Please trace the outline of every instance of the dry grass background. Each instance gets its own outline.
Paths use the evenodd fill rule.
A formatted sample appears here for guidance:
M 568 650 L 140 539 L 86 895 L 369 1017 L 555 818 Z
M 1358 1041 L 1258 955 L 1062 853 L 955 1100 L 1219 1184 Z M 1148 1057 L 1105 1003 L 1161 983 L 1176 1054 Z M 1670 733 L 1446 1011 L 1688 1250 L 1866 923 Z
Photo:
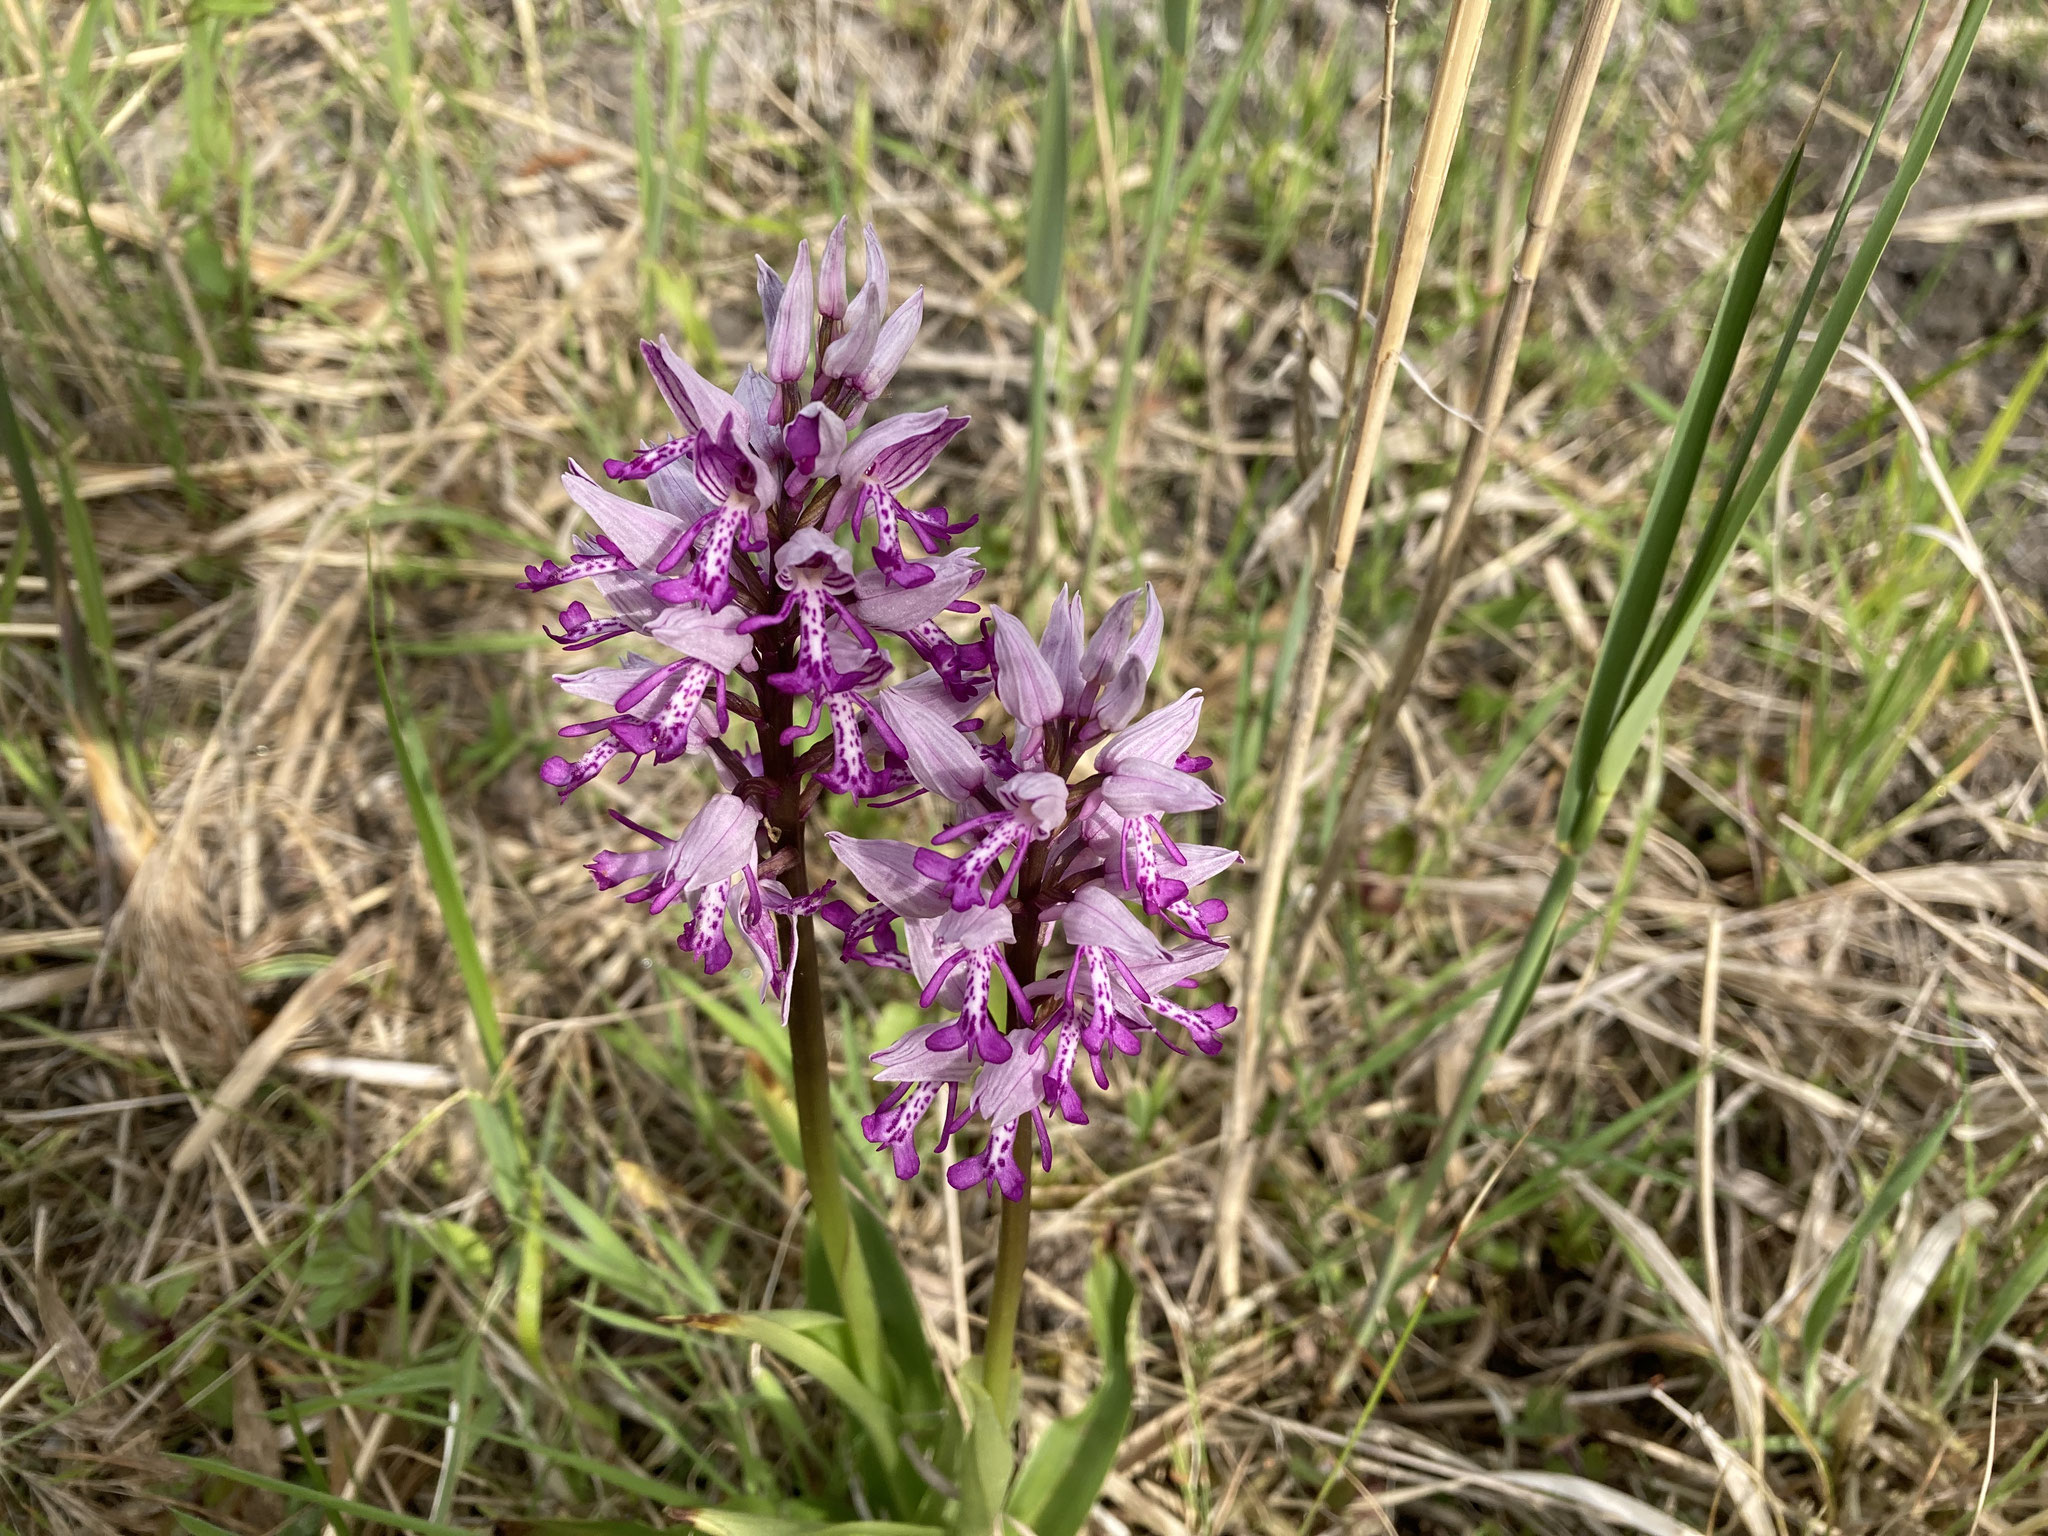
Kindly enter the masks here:
M 1097 464 L 1156 152 L 1156 13 L 1100 3 L 1076 85 L 1073 219 L 1040 532 L 1019 518 L 1030 320 L 1017 286 L 1048 21 L 1036 6 L 560 0 L 483 5 L 1 0 L 5 367 L 71 539 L 127 755 L 108 762 L 67 717 L 50 597 L 9 496 L 0 541 L 0 1524 L 27 1531 L 441 1528 L 542 1514 L 633 1517 L 770 1484 L 822 1402 L 767 1360 L 635 1334 L 631 1317 L 795 1297 L 793 1180 L 777 1162 L 759 1016 L 676 972 L 669 931 L 588 887 L 602 815 L 702 793 L 688 769 L 652 770 L 558 810 L 533 771 L 564 711 L 518 568 L 575 526 L 555 473 L 658 428 L 630 343 L 659 326 L 732 369 L 759 344 L 751 267 L 848 210 L 873 218 L 930 317 L 892 403 L 976 416 L 931 486 L 1010 561 L 1072 578 L 1109 497 Z M 1293 1532 L 1334 1467 L 1325 1522 L 1346 1530 L 2048 1530 L 2039 1454 L 2048 1444 L 2048 912 L 2043 757 L 2016 683 L 2048 653 L 2048 406 L 2033 397 L 2048 301 L 2048 12 L 1998 9 L 1853 340 L 1899 380 L 1990 561 L 1976 580 L 1952 543 L 1911 422 L 1865 367 L 1840 366 L 1583 884 L 1576 923 L 1492 1088 L 1436 1237 L 1496 1173 L 1369 1428 L 1345 1449 L 1383 1341 L 1354 1339 L 1375 1250 L 1537 892 L 1578 689 L 1721 274 L 1838 48 L 1847 50 L 1792 227 L 1813 239 L 1908 8 L 1625 3 L 1455 606 L 1371 803 L 1357 888 L 1320 935 L 1308 996 L 1283 1016 L 1242 1301 L 1219 1296 L 1209 1232 L 1228 1056 L 1125 1081 L 1051 1175 L 1025 1302 L 1029 1411 L 1058 1412 L 1090 1379 L 1080 1280 L 1092 1242 L 1113 1230 L 1141 1280 L 1138 1420 L 1097 1518 L 1108 1533 Z M 1350 325 L 1341 305 L 1364 242 L 1380 80 L 1377 10 L 1289 4 L 1187 186 L 1165 249 L 1101 577 L 1157 582 L 1172 615 L 1161 687 L 1209 690 L 1205 732 L 1255 868 L 1297 584 Z M 1526 185 L 1531 128 L 1508 146 L 1515 6 L 1488 40 L 1340 637 L 1299 858 L 1311 861 L 1431 547 L 1504 238 L 1502 183 Z M 433 770 L 544 1186 L 495 1191 L 463 1094 L 488 1083 L 372 670 L 373 621 Z M 993 1234 L 977 1195 L 954 1242 L 932 1184 L 882 1189 L 940 1348 L 958 1354 Z M 1395 179 L 1426 88 L 1440 6 L 1412 5 L 1399 33 Z M 1241 54 L 1244 18 L 1212 4 L 1198 33 L 1188 143 Z M 887 1038 L 903 1005 L 870 976 L 838 976 L 847 1039 Z M 1529 115 L 1540 123 L 1570 31 L 1572 6 L 1540 7 Z M 1802 1338 L 1819 1273 L 1846 1242 L 1859 1254 L 1834 1326 Z M 220 1467 L 326 1490 L 326 1510 L 235 1484 Z M 543 1291 L 517 1286 L 526 1254 L 549 1256 Z M 193 1125 L 225 1078 L 233 1110 Z

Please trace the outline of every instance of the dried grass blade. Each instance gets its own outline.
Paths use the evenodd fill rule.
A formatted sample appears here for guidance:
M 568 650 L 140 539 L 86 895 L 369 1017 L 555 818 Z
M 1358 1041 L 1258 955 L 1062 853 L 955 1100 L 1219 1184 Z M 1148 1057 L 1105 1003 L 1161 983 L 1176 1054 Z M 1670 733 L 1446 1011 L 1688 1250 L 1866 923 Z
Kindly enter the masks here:
M 1648 1536 L 1702 1536 L 1695 1528 L 1629 1494 L 1572 1474 L 1535 1471 L 1502 1471 L 1488 1474 L 1488 1482 L 1520 1489 L 1571 1507 L 1599 1522 Z
M 371 962 L 386 938 L 381 924 L 361 929 L 332 962 L 298 988 L 266 1029 L 243 1052 L 197 1120 L 173 1152 L 170 1165 L 173 1174 L 186 1172 L 196 1166 L 223 1129 L 331 1000 Z
M 1654 1228 L 1619 1203 L 1581 1172 L 1566 1175 L 1574 1191 L 1594 1209 L 1653 1275 L 1712 1357 L 1717 1358 L 1725 1369 L 1742 1434 L 1753 1444 L 1762 1444 L 1765 1428 L 1765 1388 L 1760 1372 L 1739 1340 L 1723 1333 L 1710 1302 Z
M 1458 0 L 1449 17 L 1395 250 L 1342 493 L 1322 544 L 1324 570 L 1316 582 L 1306 645 L 1294 676 L 1291 728 L 1273 796 L 1240 995 L 1242 1018 L 1233 1091 L 1222 1139 L 1223 1171 L 1217 1213 L 1218 1280 L 1225 1296 L 1234 1300 L 1241 1287 L 1240 1237 L 1254 1164 L 1253 1122 L 1263 1102 L 1263 1038 L 1266 986 L 1286 879 L 1300 828 L 1306 771 L 1351 558 L 1442 196 L 1488 11 L 1490 0 Z
M 1777 1536 L 1780 1529 L 1774 1518 L 1774 1500 L 1760 1472 L 1740 1455 L 1707 1420 L 1675 1401 L 1659 1388 L 1651 1395 L 1670 1413 L 1693 1430 L 1703 1442 L 1749 1536 Z
M 1885 1389 L 1899 1341 L 1964 1233 L 1984 1226 L 1997 1216 L 1997 1208 L 1988 1200 L 1971 1200 L 1946 1212 L 1922 1237 L 1911 1253 L 1887 1277 L 1856 1360 L 1857 1379 L 1849 1387 L 1837 1419 L 1834 1446 L 1838 1461 L 1863 1450 L 1876 1419 L 1878 1399 Z
M 1505 308 L 1495 317 L 1475 428 L 1469 432 L 1440 528 L 1437 554 L 1386 686 L 1380 690 L 1368 732 L 1349 770 L 1335 830 L 1315 879 L 1313 908 L 1295 931 L 1293 959 L 1286 968 L 1281 1007 L 1300 991 L 1311 946 L 1309 939 L 1328 915 L 1355 855 L 1356 837 L 1375 769 L 1436 634 L 1461 561 L 1465 533 L 1489 464 L 1493 440 L 1506 411 L 1537 281 L 1545 262 L 1581 131 L 1619 9 L 1619 0 L 1596 0 L 1585 12 L 1548 130 L 1531 191 L 1528 216 Z
M 429 877 L 460 972 L 486 1064 L 494 1075 L 505 1060 L 505 1041 L 490 978 L 469 913 L 458 862 L 440 795 L 433 780 L 430 762 L 410 705 L 388 671 L 383 636 L 378 633 L 373 601 L 370 640 L 373 665 L 396 762 Z

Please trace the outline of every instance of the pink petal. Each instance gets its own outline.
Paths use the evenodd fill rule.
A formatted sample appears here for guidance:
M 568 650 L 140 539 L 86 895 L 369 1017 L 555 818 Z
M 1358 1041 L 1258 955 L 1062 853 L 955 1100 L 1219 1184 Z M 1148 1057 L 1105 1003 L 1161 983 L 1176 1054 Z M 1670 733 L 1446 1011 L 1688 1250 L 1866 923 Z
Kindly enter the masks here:
M 936 918 L 951 911 L 950 897 L 943 886 L 915 870 L 916 845 L 888 839 L 858 839 L 830 830 L 826 835 L 835 854 L 870 896 L 905 918 Z
M 1203 699 L 1200 689 L 1190 689 L 1177 700 L 1118 732 L 1098 753 L 1097 766 L 1109 774 L 1119 772 L 1125 765 L 1138 761 L 1172 765 L 1196 736 Z
M 1060 715 L 1063 705 L 1063 693 L 1058 678 L 1021 621 L 1007 611 L 992 605 L 990 611 L 995 625 L 996 693 L 1019 724 L 1032 731 Z

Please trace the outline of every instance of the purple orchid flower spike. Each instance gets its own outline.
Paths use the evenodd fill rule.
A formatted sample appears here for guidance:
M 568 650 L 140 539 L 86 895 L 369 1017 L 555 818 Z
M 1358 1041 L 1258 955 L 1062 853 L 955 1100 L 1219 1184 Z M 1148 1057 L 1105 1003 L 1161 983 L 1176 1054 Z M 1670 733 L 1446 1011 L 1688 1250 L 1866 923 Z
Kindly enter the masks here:
M 929 849 L 918 852 L 917 869 L 945 885 L 955 911 L 1006 901 L 1020 869 L 1022 849 L 1031 841 L 1046 838 L 1065 821 L 1069 787 L 1057 774 L 1019 773 L 995 791 L 1000 808 L 957 824 L 934 836 L 933 842 L 944 844 L 979 835 L 975 846 L 955 859 Z M 1001 871 L 993 892 L 984 896 L 982 882 L 997 872 L 1000 859 L 1014 854 L 1007 869 Z
M 662 339 L 642 343 L 642 357 L 676 420 L 675 434 L 604 463 L 614 490 L 571 463 L 562 483 L 595 529 L 524 573 L 532 592 L 586 582 L 596 596 L 561 605 L 550 638 L 588 663 L 556 680 L 604 712 L 561 729 L 587 746 L 581 759 L 548 758 L 541 776 L 566 796 L 624 757 L 626 773 L 696 754 L 711 762 L 721 789 L 674 837 L 611 813 L 642 845 L 600 852 L 588 866 L 598 886 L 658 914 L 681 913 L 678 947 L 717 974 L 744 943 L 815 1061 L 825 1059 L 823 1003 L 794 960 L 818 916 L 840 931 L 842 960 L 907 973 L 931 1018 L 873 1059 L 880 1100 L 862 1129 L 905 1179 L 920 1171 L 919 1138 L 942 1098 L 937 1151 L 979 1123 L 979 1147 L 947 1168 L 950 1184 L 1024 1198 L 1029 1133 L 1049 1168 L 1046 1108 L 1067 1124 L 1086 1123 L 1078 1061 L 1103 1085 L 1108 1055 L 1139 1056 L 1150 1038 L 1169 1050 L 1215 1052 L 1234 1011 L 1186 994 L 1220 963 L 1226 904 L 1199 889 L 1238 861 L 1234 850 L 1176 841 L 1170 819 L 1220 803 L 1192 746 L 1201 706 L 1194 693 L 1140 718 L 1164 623 L 1150 588 L 1119 599 L 1091 635 L 1079 598 L 1062 591 L 1037 638 L 1016 614 L 977 606 L 978 550 L 952 545 L 975 521 L 903 499 L 968 422 L 944 408 L 864 422 L 907 356 L 923 321 L 922 289 L 891 311 L 889 262 L 870 227 L 862 287 L 848 298 L 846 221 L 823 240 L 815 270 L 806 241 L 785 274 L 756 261 L 767 357 L 723 390 Z M 949 821 L 931 842 L 827 835 L 866 901 L 808 887 L 807 825 L 828 793 L 886 807 L 929 794 Z
M 957 1017 L 930 1037 L 928 1044 L 935 1050 L 967 1050 L 973 1057 L 990 1064 L 1007 1060 L 1013 1049 L 995 1018 L 992 1006 L 999 977 L 1019 1007 L 1029 1007 L 1003 953 L 1015 938 L 1010 913 L 1002 907 L 979 907 L 906 924 L 912 972 L 922 984 L 919 1005 L 928 1008 L 938 1005 L 957 1010 Z
M 725 917 L 737 887 L 752 889 L 758 876 L 755 832 L 761 820 L 761 812 L 730 795 L 714 796 L 679 838 L 671 838 L 639 826 L 614 812 L 621 824 L 655 842 L 656 848 L 629 853 L 604 851 L 588 866 L 601 889 L 611 889 L 635 878 L 647 882 L 624 896 L 627 901 L 646 903 L 656 915 L 678 901 L 696 897 L 695 908 L 678 943 L 686 951 L 700 955 L 708 972 L 716 972 L 729 962 L 733 950 L 725 935 Z M 764 964 L 764 974 L 775 974 L 773 959 Z
M 1155 915 L 1189 897 L 1189 884 L 1167 871 L 1165 865 L 1186 866 L 1187 860 L 1159 819 L 1163 814 L 1205 810 L 1220 804 L 1222 797 L 1192 772 L 1179 766 L 1199 724 L 1200 692 L 1192 691 L 1116 736 L 1097 753 L 1097 768 L 1105 774 L 1103 785 L 1090 796 L 1090 813 L 1115 826 L 1121 883 L 1138 892 L 1147 913 Z
M 762 813 L 731 794 L 714 795 L 679 838 L 669 839 L 613 813 L 615 820 L 655 842 L 656 848 L 633 853 L 602 852 L 589 867 L 600 889 L 610 889 L 635 878 L 647 882 L 625 896 L 626 901 L 645 902 L 655 914 L 677 901 L 694 899 L 694 906 L 677 941 L 680 950 L 697 956 L 711 975 L 723 970 L 733 956 L 726 920 L 731 917 L 761 968 L 761 998 L 787 995 L 792 955 L 778 932 L 777 920 L 816 911 L 828 895 L 829 885 L 795 899 L 776 881 L 760 877 L 756 839 Z
M 833 663 L 833 620 L 852 632 L 870 658 L 880 652 L 873 636 L 841 599 L 854 588 L 850 555 L 827 536 L 812 528 L 796 532 L 776 554 L 777 582 L 789 592 L 779 610 L 742 620 L 740 630 L 750 633 L 775 627 L 797 614 L 797 664 L 793 670 L 771 674 L 769 683 L 785 692 L 816 697 L 840 692 L 855 686 L 863 673 L 839 670 Z

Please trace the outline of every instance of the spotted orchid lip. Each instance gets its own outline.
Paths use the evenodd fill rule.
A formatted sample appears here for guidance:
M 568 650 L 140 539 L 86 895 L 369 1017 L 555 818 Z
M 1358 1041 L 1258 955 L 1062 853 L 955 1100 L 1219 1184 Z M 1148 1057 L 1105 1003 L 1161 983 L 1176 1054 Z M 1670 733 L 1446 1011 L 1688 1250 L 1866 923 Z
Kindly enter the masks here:
M 560 606 L 549 639 L 595 664 L 556 675 L 564 691 L 607 712 L 561 727 L 583 756 L 548 758 L 540 774 L 565 799 L 622 760 L 621 783 L 642 765 L 708 755 L 721 786 L 674 835 L 612 814 L 641 844 L 597 853 L 588 867 L 598 888 L 680 925 L 676 945 L 715 974 L 746 953 L 758 964 L 762 997 L 790 1000 L 797 920 L 815 913 L 842 935 L 841 961 L 908 973 L 926 1018 L 873 1058 L 873 1079 L 888 1090 L 862 1130 L 904 1179 L 920 1172 L 919 1140 L 936 1111 L 938 1154 L 973 1125 L 980 1145 L 948 1164 L 949 1183 L 1019 1198 L 1026 1183 L 1016 1155 L 1027 1115 L 1050 1168 L 1049 1119 L 1085 1124 L 1080 1064 L 1104 1088 L 1111 1056 L 1140 1057 L 1148 1037 L 1170 1051 L 1215 1053 L 1234 1009 L 1175 998 L 1221 964 L 1227 906 L 1199 889 L 1240 860 L 1235 850 L 1177 841 L 1168 820 L 1222 803 L 1194 746 L 1203 701 L 1196 691 L 1144 713 L 1165 619 L 1150 586 L 1118 598 L 1091 633 L 1081 598 L 1062 589 L 1037 635 L 1018 614 L 967 597 L 988 573 L 960 537 L 976 524 L 913 489 L 970 419 L 943 406 L 868 421 L 923 325 L 922 288 L 891 310 L 889 263 L 873 227 L 862 229 L 866 274 L 849 300 L 845 220 L 818 247 L 802 242 L 786 275 L 757 257 L 766 366 L 744 370 L 729 392 L 706 379 L 664 338 L 640 343 L 643 361 L 677 421 L 675 434 L 603 462 L 615 490 L 571 462 L 562 484 L 596 531 L 523 573 L 535 593 L 588 580 L 600 600 Z M 922 796 L 939 804 L 942 829 L 929 840 L 825 834 L 853 884 L 792 893 L 777 879 L 796 865 L 784 828 L 771 838 L 763 808 L 809 817 L 826 791 L 885 809 Z M 1049 945 L 1034 974 L 1012 970 L 1017 941 L 1032 933 Z

